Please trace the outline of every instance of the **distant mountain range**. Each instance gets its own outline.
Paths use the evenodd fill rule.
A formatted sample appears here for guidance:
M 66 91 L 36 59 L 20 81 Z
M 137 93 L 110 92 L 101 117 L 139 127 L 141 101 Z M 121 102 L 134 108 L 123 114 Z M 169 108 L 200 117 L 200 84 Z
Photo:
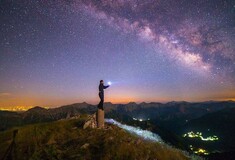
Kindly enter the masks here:
M 225 152 L 229 152 L 233 153 L 235 149 L 235 140 L 234 136 L 235 130 L 235 101 L 226 101 L 218 102 L 212 101 L 196 103 L 184 102 L 186 101 L 178 102 L 174 102 L 164 103 L 166 104 L 153 102 L 151 103 L 142 103 L 138 104 L 134 102 L 131 102 L 127 104 L 118 104 L 104 103 L 105 113 L 106 118 L 112 118 L 127 124 L 141 127 L 143 129 L 147 129 L 157 133 L 163 138 L 163 140 L 183 149 L 187 149 L 189 145 L 193 144 L 194 146 L 207 148 L 210 151 Z M 37 123 L 54 121 L 62 119 L 67 119 L 73 117 L 78 117 L 82 114 L 92 114 L 96 112 L 98 106 L 85 103 L 79 103 L 63 106 L 57 108 L 47 109 L 38 106 L 23 112 L 0 111 L 0 130 L 5 130 L 14 126 Z M 182 137 L 183 134 L 190 131 L 201 132 L 206 136 L 215 135 L 219 137 L 219 142 L 206 142 Z
M 235 102 L 231 101 L 217 102 L 212 101 L 208 102 L 196 103 L 191 103 L 183 101 L 184 102 L 170 102 L 165 104 L 152 102 L 153 103 L 142 103 L 138 104 L 134 102 L 131 102 L 127 104 L 113 104 L 109 102 L 104 104 L 105 111 L 107 116 L 114 115 L 127 115 L 132 118 L 134 117 L 138 119 L 151 119 L 166 123 L 169 123 L 168 127 L 172 128 L 176 127 L 175 123 L 179 123 L 181 125 L 186 123 L 187 121 L 198 118 L 206 114 L 211 113 L 227 108 L 235 107 Z M 10 127 L 19 125 L 35 123 L 53 121 L 61 119 L 69 118 L 75 116 L 79 116 L 79 114 L 89 114 L 93 113 L 97 110 L 96 105 L 92 105 L 84 102 L 82 103 L 77 103 L 63 106 L 56 108 L 47 109 L 37 106 L 28 110 L 24 112 L 0 111 L 0 119 L 1 123 L 0 126 L 0 130 L 4 130 Z M 174 125 L 170 125 L 173 120 Z M 110 118 L 115 118 L 114 116 Z
M 76 116 L 78 116 L 83 113 L 94 113 L 96 108 L 93 106 L 89 104 L 85 103 L 76 103 L 78 104 L 74 104 L 66 106 L 59 107 L 57 108 L 47 109 L 37 106 L 28 110 L 24 112 L 1 111 L 0 112 L 0 119 L 1 123 L 0 126 L 0 130 L 4 130 L 10 127 L 23 125 L 26 124 L 30 124 L 44 122 L 56 121 L 57 120 L 64 119 Z
M 196 119 L 204 115 L 218 111 L 223 109 L 230 108 L 235 106 L 235 102 L 231 101 L 217 102 L 212 101 L 199 103 L 191 103 L 183 101 L 181 102 L 173 102 L 175 101 L 164 104 L 160 103 L 142 103 L 138 104 L 133 102 L 126 104 L 119 104 L 105 103 L 106 116 L 112 118 L 117 118 L 117 116 L 124 116 L 130 120 L 133 118 L 142 119 L 149 119 L 156 122 L 156 123 L 169 129 L 175 132 L 178 132 L 178 128 L 185 125 L 191 120 Z M 35 107 L 25 112 L 18 112 L 0 111 L 0 118 L 1 122 L 0 126 L 0 130 L 3 130 L 12 126 L 19 125 L 34 123 L 45 122 L 63 119 L 71 117 L 76 116 L 82 113 L 90 114 L 96 112 L 96 105 L 89 104 L 85 103 L 79 103 L 73 104 L 51 109 L 46 109 L 39 107 Z M 122 117 L 118 119 L 122 121 Z

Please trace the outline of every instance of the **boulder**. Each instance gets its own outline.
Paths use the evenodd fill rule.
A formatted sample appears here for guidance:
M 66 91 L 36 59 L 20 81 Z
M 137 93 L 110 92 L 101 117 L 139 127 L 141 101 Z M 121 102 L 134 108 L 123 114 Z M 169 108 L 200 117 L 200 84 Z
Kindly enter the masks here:
M 92 114 L 94 115 L 89 115 L 87 121 L 84 123 L 83 128 L 83 129 L 90 128 L 97 128 L 96 115 L 97 114 Z

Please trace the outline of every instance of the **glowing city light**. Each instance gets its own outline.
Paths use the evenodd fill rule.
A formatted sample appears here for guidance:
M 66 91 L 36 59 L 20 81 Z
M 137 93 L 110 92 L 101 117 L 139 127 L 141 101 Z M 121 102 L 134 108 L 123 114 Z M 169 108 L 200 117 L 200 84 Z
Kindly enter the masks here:
M 216 135 L 210 136 L 205 138 L 203 137 L 201 132 L 196 132 L 195 134 L 192 130 L 191 132 L 189 132 L 183 135 L 183 137 L 195 138 L 199 138 L 203 141 L 218 141 L 219 139 Z
M 201 148 L 200 148 L 197 150 L 193 152 L 197 154 L 201 154 L 208 155 L 209 153 L 207 151 Z
M 168 147 L 173 148 L 173 147 L 166 144 L 164 142 L 159 135 L 154 133 L 150 131 L 140 129 L 140 128 L 127 125 L 123 124 L 122 124 L 118 122 L 113 119 L 105 119 L 105 122 L 108 123 L 115 125 L 129 132 L 145 139 L 148 140 L 155 142 L 156 142 L 167 145 Z M 208 155 L 206 154 L 210 154 L 208 152 L 203 150 L 203 149 L 194 150 L 192 145 L 190 145 L 191 147 L 191 149 L 194 153 Z M 133 118 L 134 119 L 138 120 L 139 119 Z M 184 150 L 183 153 L 186 153 Z
M 10 107 L 0 107 L 0 110 L 5 111 L 15 111 L 17 112 L 20 111 L 18 112 L 22 111 L 26 111 L 34 107 L 35 106 L 14 106 Z M 44 107 L 42 108 L 48 109 L 48 107 Z
M 209 155 L 209 152 L 204 149 L 200 148 L 195 149 L 195 147 L 194 149 L 192 145 L 189 146 L 189 147 L 191 151 L 192 151 L 196 154 L 203 155 L 201 154 L 205 155 Z
M 141 121 L 139 122 L 148 121 L 151 119 L 149 117 L 148 119 L 138 118 L 140 119 L 136 118 L 133 117 L 132 119 L 136 121 Z

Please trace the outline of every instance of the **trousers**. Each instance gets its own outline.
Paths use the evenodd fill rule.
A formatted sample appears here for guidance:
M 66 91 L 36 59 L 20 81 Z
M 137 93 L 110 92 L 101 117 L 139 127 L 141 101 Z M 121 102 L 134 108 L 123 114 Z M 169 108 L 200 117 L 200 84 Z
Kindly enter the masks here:
M 97 109 L 101 109 L 104 110 L 103 106 L 104 100 L 104 93 L 103 92 L 99 92 L 99 95 L 100 101 L 97 107 L 99 108 Z

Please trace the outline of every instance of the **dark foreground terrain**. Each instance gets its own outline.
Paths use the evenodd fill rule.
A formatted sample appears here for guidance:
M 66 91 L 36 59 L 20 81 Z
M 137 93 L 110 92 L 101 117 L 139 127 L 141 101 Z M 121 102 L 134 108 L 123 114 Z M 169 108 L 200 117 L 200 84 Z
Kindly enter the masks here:
M 164 160 L 168 159 L 179 160 L 189 159 L 180 151 L 169 147 L 163 144 L 149 142 L 128 133 L 122 129 L 115 127 L 117 126 L 110 125 L 105 129 L 90 129 L 92 128 L 83 129 L 83 125 L 85 121 L 86 116 L 83 116 L 75 119 L 69 119 L 52 122 L 27 125 L 26 126 L 13 128 L 5 131 L 0 132 L 0 159 L 13 159 L 26 160 L 30 159 L 35 160 L 72 160 L 76 159 L 97 160 L 101 159 L 104 160 L 119 160 L 126 159 L 130 160 L 134 159 L 143 160 L 155 160 L 153 159 Z M 15 138 L 13 138 L 13 133 L 15 134 Z
M 186 151 L 197 154 L 206 158 L 213 159 L 235 159 L 235 140 L 234 136 L 235 130 L 235 102 L 231 101 L 215 102 L 214 101 L 195 103 L 186 102 L 182 101 L 183 102 L 155 103 L 142 103 L 138 104 L 133 102 L 126 104 L 119 104 L 105 103 L 105 114 L 106 118 L 112 118 L 122 123 L 148 130 L 158 134 L 166 143 Z M 20 112 L 0 111 L 0 131 L 6 131 L 13 127 L 39 123 L 51 122 L 63 119 L 69 119 L 73 117 L 78 117 L 85 114 L 92 114 L 96 112 L 98 106 L 85 103 L 78 103 L 64 106 L 52 109 L 46 109 L 39 107 L 35 107 L 25 112 Z M 201 134 L 201 137 L 193 137 L 187 136 L 182 136 L 191 132 Z M 216 140 L 207 140 L 207 138 L 213 136 L 217 138 Z

